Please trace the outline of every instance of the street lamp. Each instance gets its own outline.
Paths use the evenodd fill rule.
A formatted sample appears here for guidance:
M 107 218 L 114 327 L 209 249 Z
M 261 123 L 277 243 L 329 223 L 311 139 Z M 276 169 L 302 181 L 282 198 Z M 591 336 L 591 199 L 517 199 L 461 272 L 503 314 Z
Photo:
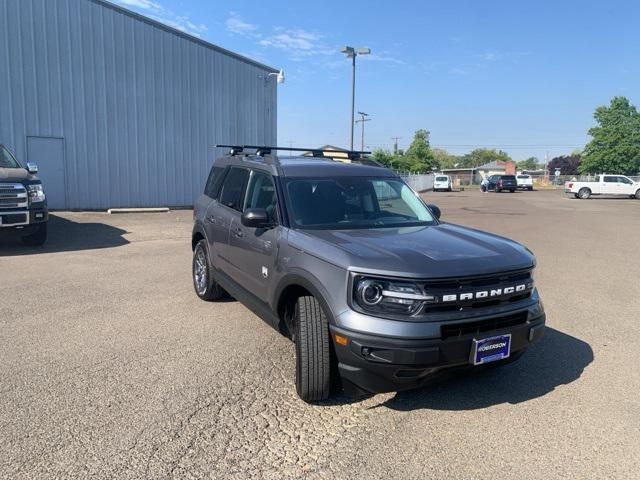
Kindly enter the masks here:
M 273 72 L 269 73 L 266 75 L 259 75 L 258 77 L 263 79 L 266 86 L 266 84 L 268 80 L 271 76 L 275 76 L 276 78 L 276 82 L 279 84 L 283 84 L 285 81 L 285 77 L 284 72 L 281 68 L 277 73 Z
M 367 55 L 371 53 L 371 50 L 368 48 L 361 48 L 355 49 L 349 46 L 343 46 L 340 51 L 348 57 L 352 59 L 352 92 L 351 113 L 350 146 L 350 150 L 353 151 L 354 132 L 355 116 L 355 84 L 356 62 L 356 57 L 359 55 Z

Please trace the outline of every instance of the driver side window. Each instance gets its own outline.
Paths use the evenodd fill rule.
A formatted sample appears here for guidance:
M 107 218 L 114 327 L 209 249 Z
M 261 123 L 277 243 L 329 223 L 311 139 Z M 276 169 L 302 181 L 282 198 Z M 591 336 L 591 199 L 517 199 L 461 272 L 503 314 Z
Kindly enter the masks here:
M 276 220 L 276 206 L 277 204 L 275 187 L 271 176 L 263 172 L 253 171 L 251 177 L 245 200 L 244 209 L 253 208 L 258 208 L 265 209 L 271 220 Z

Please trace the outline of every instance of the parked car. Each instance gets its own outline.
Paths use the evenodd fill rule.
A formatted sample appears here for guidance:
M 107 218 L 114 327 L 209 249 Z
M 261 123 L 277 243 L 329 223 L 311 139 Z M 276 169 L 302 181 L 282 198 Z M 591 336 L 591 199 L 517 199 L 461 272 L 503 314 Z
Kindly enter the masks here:
M 426 203 L 391 170 L 350 151 L 351 164 L 324 157 L 278 157 L 273 149 L 235 146 L 229 154 L 215 160 L 202 195 L 194 203 L 192 276 L 196 295 L 207 302 L 222 299 L 226 291 L 274 327 L 292 338 L 295 344 L 297 394 L 308 403 L 328 398 L 336 382 L 351 394 L 403 390 L 423 385 L 431 375 L 453 369 L 473 369 L 492 362 L 506 363 L 517 359 L 545 330 L 545 313 L 534 283 L 535 257 L 525 246 L 499 236 L 439 221 L 440 209 Z
M 41 181 L 36 175 L 38 167 L 30 162 L 25 168 L 4 145 L 0 144 L 0 236 L 19 235 L 25 245 L 36 246 L 41 245 L 46 241 L 47 233 L 48 212 L 46 198 Z
M 515 175 L 493 175 L 488 178 L 488 183 L 487 190 L 493 190 L 498 193 L 504 190 L 509 190 L 512 194 L 518 187 L 516 177 Z
M 517 186 L 520 189 L 525 189 L 531 191 L 533 190 L 533 178 L 531 175 L 525 174 L 519 174 L 516 176 Z
M 565 193 L 572 193 L 576 198 L 583 199 L 587 199 L 594 195 L 610 195 L 625 196 L 637 199 L 640 199 L 640 183 L 633 180 L 623 175 L 618 175 L 604 174 L 598 176 L 598 180 L 585 182 L 583 181 L 569 181 L 565 182 Z
M 447 175 L 443 175 L 439 174 L 434 176 L 434 184 L 433 191 L 447 191 L 452 192 L 452 183 L 451 178 Z

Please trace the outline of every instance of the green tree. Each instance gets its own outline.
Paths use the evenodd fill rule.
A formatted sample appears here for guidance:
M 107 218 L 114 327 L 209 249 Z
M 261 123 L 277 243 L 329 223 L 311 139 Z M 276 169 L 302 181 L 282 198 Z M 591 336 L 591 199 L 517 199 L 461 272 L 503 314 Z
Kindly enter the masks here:
M 625 97 L 614 97 L 611 101 L 609 106 L 601 106 L 596 109 L 594 115 L 597 125 L 591 128 L 588 133 L 593 138 L 585 147 L 579 169 L 581 173 L 604 173 L 635 174 L 640 171 L 640 115 L 634 105 Z
M 424 129 L 420 129 L 415 132 L 413 141 L 407 150 L 405 155 L 397 159 L 402 161 L 399 163 L 407 166 L 409 171 L 416 173 L 419 172 L 428 172 L 437 168 L 438 166 L 435 161 L 434 156 L 429 143 L 430 132 Z
M 517 162 L 517 166 L 519 170 L 535 170 L 537 169 L 539 164 L 539 160 L 535 157 L 530 157 L 525 160 L 524 160 Z
M 434 158 L 435 163 L 437 164 L 439 169 L 447 169 L 454 168 L 461 162 L 461 158 L 455 155 L 451 154 L 444 149 L 434 148 L 432 150 Z
M 501 150 L 482 148 L 477 148 L 462 157 L 460 168 L 471 168 L 495 161 L 512 161 L 511 157 L 505 152 Z
M 392 161 L 393 163 L 394 156 L 389 150 L 383 149 L 375 149 L 372 153 L 372 158 L 376 161 L 386 166 L 392 166 Z

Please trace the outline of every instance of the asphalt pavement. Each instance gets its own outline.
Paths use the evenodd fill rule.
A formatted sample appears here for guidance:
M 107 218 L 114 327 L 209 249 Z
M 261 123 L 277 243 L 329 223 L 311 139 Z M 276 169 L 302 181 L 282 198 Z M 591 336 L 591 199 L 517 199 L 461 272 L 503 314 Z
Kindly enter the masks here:
M 424 198 L 441 206 L 444 221 L 486 229 L 525 243 L 537 256 L 536 281 L 545 305 L 549 327 L 544 338 L 514 364 L 473 375 L 458 376 L 417 391 L 377 395 L 357 400 L 341 396 L 315 407 L 302 403 L 295 394 L 293 345 L 236 301 L 204 303 L 193 294 L 190 273 L 191 211 L 149 214 L 57 213 L 52 217 L 50 241 L 43 248 L 27 248 L 14 241 L 0 243 L 0 478 L 149 478 L 402 478 L 439 479 L 640 478 L 640 255 L 640 202 L 628 199 L 568 199 L 559 191 L 480 194 L 476 189 L 449 193 L 426 193 Z

